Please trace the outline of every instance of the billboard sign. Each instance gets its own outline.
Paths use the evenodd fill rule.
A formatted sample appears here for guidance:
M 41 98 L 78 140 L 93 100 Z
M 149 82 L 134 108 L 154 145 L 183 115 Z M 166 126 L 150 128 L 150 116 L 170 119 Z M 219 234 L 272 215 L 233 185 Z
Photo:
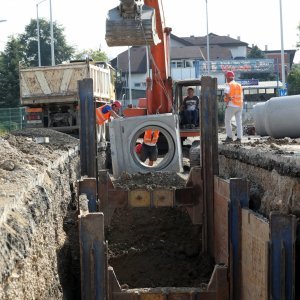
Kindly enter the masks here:
M 232 71 L 240 73 L 274 73 L 274 59 L 243 59 L 241 60 L 218 60 L 210 62 L 210 66 L 211 72 L 219 73 L 223 72 L 224 73 L 228 71 Z M 195 64 L 195 68 L 199 67 L 199 73 L 204 74 L 202 73 L 207 73 L 207 61 L 197 60 L 197 64 Z

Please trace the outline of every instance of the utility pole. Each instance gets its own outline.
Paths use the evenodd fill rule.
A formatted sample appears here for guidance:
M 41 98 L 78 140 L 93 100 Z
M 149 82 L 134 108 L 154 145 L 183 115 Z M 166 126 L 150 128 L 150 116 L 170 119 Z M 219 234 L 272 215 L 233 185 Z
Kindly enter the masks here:
M 131 82 L 131 60 L 130 51 L 130 47 L 128 47 L 128 80 L 129 96 L 129 104 L 133 105 L 132 104 L 132 97 Z
M 280 10 L 280 21 L 281 39 L 281 67 L 282 79 L 282 83 L 283 89 L 286 89 L 286 84 L 285 71 L 285 67 L 284 50 L 283 32 L 283 27 L 282 10 L 282 5 L 281 0 L 279 0 Z
M 47 0 L 43 0 L 41 1 L 36 4 L 37 16 L 37 31 L 38 47 L 38 65 L 40 68 L 41 64 L 41 59 L 40 44 L 40 35 L 39 20 L 38 7 L 40 3 L 41 5 L 41 3 L 46 1 Z
M 53 1 L 49 0 L 50 6 L 50 23 L 51 39 L 51 58 L 52 66 L 55 66 L 54 48 L 54 44 L 53 29 L 52 12 L 52 2 Z
M 207 0 L 205 0 L 206 2 L 206 21 L 207 37 L 207 71 L 209 77 L 210 75 L 210 50 L 209 39 L 208 22 L 208 11 Z

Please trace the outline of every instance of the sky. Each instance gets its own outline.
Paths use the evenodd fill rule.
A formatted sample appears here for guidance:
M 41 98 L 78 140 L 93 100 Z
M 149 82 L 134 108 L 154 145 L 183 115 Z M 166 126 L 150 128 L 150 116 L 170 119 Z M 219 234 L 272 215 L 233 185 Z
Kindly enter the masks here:
M 255 44 L 263 51 L 267 45 L 268 50 L 281 50 L 281 36 L 283 37 L 283 47 L 287 50 L 296 49 L 296 44 L 300 39 L 297 27 L 300 23 L 300 0 L 254 0 L 250 1 L 240 0 L 223 1 L 219 0 L 162 0 L 164 9 L 165 25 L 172 28 L 172 33 L 178 37 L 199 36 L 205 36 L 208 32 L 222 36 L 227 35 L 235 39 L 239 37 L 242 42 L 248 43 L 250 47 Z M 39 18 L 50 19 L 50 2 L 52 6 L 52 20 L 63 26 L 67 42 L 79 51 L 86 49 L 100 49 L 108 54 L 108 58 L 114 58 L 118 53 L 125 51 L 128 47 L 108 47 L 105 41 L 105 22 L 107 12 L 119 4 L 119 0 L 44 0 L 41 4 L 41 0 L 0 0 L 0 20 L 6 20 L 6 22 L 0 22 L 0 51 L 3 51 L 9 36 L 24 33 L 26 25 L 30 24 L 30 19 L 37 19 L 37 2 Z M 300 49 L 295 56 L 294 63 L 300 62 Z M 282 36 L 280 22 L 280 10 L 282 15 Z M 206 18 L 208 15 L 208 23 Z

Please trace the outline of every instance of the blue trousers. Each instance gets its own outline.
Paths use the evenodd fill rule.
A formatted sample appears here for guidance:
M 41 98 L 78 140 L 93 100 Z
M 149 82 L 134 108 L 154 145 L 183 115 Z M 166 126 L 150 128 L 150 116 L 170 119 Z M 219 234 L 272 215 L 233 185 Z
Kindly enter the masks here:
M 197 109 L 195 110 L 184 110 L 183 113 L 183 122 L 181 123 L 186 124 L 192 124 L 197 125 L 198 123 L 199 113 Z

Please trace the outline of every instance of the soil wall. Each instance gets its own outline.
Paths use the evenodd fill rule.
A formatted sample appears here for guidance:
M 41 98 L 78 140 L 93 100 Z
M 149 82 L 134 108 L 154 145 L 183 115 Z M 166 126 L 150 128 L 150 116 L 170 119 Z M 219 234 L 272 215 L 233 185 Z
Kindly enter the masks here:
M 70 274 L 71 251 L 68 236 L 64 230 L 66 223 L 70 222 L 69 213 L 72 209 L 72 204 L 76 190 L 75 185 L 79 172 L 78 143 L 77 139 L 56 132 L 27 130 L 0 138 L 0 271 L 0 299 L 23 299 L 66 299 L 67 295 L 72 293 Z M 49 143 L 39 144 L 35 141 L 36 137 L 49 136 Z
M 258 211 L 267 217 L 271 211 L 280 211 L 284 213 L 292 213 L 298 215 L 300 214 L 300 163 L 298 151 L 299 151 L 299 143 L 275 145 L 273 141 L 269 143 L 259 143 L 255 145 L 220 145 L 219 150 L 219 166 L 220 176 L 226 178 L 244 178 L 248 179 L 250 187 L 250 208 Z

